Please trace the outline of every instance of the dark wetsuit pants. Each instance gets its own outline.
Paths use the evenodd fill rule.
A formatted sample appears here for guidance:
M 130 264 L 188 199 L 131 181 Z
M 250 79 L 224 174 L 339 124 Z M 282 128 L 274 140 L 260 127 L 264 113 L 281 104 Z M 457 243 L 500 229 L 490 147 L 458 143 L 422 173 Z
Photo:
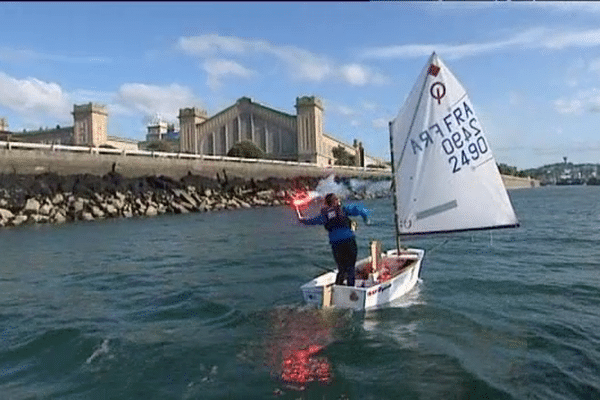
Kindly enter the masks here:
M 339 242 L 332 243 L 332 249 L 334 258 L 338 266 L 338 272 L 335 283 L 337 285 L 342 285 L 345 279 L 347 279 L 347 286 L 354 286 L 355 282 L 355 267 L 357 256 L 357 247 L 355 238 L 350 238 Z

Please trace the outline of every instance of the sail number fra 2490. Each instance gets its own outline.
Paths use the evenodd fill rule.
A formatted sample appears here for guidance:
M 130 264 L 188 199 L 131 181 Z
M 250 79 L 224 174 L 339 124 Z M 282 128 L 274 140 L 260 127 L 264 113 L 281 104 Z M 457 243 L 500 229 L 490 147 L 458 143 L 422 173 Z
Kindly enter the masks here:
M 481 134 L 482 130 L 474 113 L 471 107 L 466 100 L 463 101 L 439 121 L 433 124 L 427 129 L 418 134 L 417 137 L 409 139 L 414 155 L 425 150 L 429 145 L 433 146 L 436 141 L 441 144 L 444 154 L 448 156 L 448 161 L 453 173 L 459 172 L 463 166 L 468 166 L 472 161 L 476 161 L 489 150 L 486 140 Z

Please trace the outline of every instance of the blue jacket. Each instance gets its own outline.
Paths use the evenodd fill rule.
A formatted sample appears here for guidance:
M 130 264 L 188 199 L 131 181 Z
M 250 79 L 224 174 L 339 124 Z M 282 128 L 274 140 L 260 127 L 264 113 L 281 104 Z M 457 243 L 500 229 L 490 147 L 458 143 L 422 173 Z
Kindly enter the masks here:
M 351 238 L 355 238 L 354 232 L 348 227 L 340 227 L 329 231 L 329 242 L 332 244 Z M 343 206 L 341 207 L 346 216 L 361 216 L 365 222 L 368 220 L 369 212 L 362 204 L 352 204 L 354 205 Z M 322 213 L 312 218 L 300 219 L 300 223 L 307 225 L 325 225 L 328 219 Z

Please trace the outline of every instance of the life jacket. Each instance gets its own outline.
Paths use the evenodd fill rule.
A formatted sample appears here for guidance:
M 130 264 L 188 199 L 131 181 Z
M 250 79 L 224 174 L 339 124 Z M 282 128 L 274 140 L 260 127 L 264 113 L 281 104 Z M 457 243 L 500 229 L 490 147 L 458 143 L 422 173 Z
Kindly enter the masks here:
M 321 208 L 321 213 L 324 217 L 326 221 L 324 225 L 325 229 L 330 232 L 337 229 L 342 229 L 344 228 L 351 229 L 351 221 L 344 212 L 341 207 L 333 207 L 329 206 Z

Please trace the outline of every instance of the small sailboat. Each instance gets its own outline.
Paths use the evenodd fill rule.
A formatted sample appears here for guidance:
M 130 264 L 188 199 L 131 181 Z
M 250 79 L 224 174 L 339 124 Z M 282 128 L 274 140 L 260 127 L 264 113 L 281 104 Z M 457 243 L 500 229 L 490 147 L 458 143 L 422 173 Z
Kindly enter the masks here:
M 518 227 L 519 223 L 501 177 L 483 126 L 463 86 L 437 54 L 433 53 L 424 67 L 398 115 L 389 125 L 392 168 L 392 189 L 396 234 L 396 249 L 382 252 L 379 242 L 371 242 L 370 256 L 356 262 L 356 286 L 342 286 L 334 284 L 337 271 L 327 272 L 301 286 L 305 302 L 323 308 L 330 307 L 362 310 L 380 307 L 404 295 L 412 289 L 418 281 L 425 250 L 400 246 L 400 238 L 419 235 Z

